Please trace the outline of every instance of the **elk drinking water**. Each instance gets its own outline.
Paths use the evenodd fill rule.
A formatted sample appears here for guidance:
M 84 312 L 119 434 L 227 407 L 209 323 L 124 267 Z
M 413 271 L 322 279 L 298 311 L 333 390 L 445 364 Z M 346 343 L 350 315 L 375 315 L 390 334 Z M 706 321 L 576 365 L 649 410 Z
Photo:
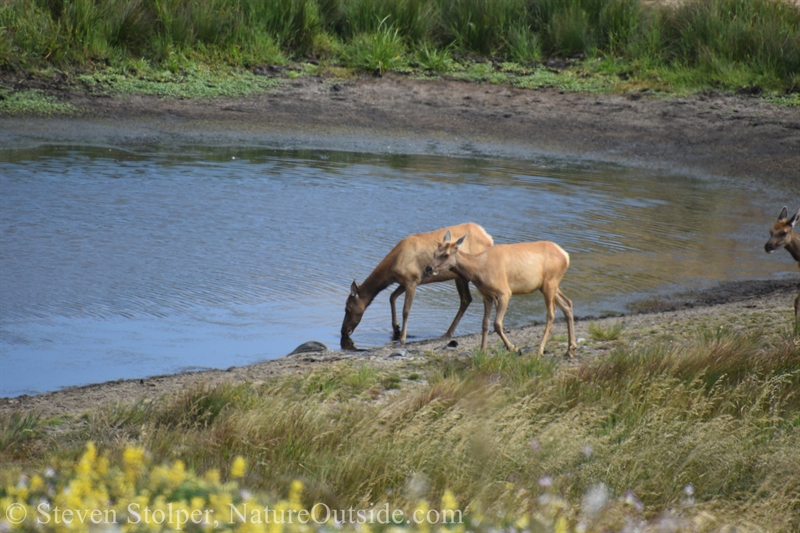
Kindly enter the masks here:
M 544 296 L 547 312 L 546 325 L 539 348 L 539 355 L 544 354 L 544 347 L 551 331 L 557 305 L 565 315 L 567 322 L 569 345 L 566 356 L 573 357 L 576 346 L 572 302 L 557 288 L 569 266 L 569 255 L 555 243 L 546 241 L 499 245 L 493 246 L 478 254 L 466 252 L 463 245 L 468 235 L 463 236 L 455 242 L 451 242 L 451 235 L 448 231 L 434 254 L 434 258 L 425 270 L 427 275 L 438 276 L 447 271 L 454 272 L 475 285 L 484 298 L 481 349 L 486 350 L 488 330 L 492 307 L 496 306 L 494 328 L 509 350 L 515 350 L 503 331 L 503 319 L 511 296 L 515 294 L 527 294 L 539 289 Z
M 800 266 L 800 236 L 792 230 L 800 218 L 800 208 L 790 219 L 787 208 L 784 206 L 780 213 L 777 221 L 770 231 L 770 238 L 765 245 L 765 252 L 771 253 L 780 248 L 784 248 L 790 253 L 794 260 L 798 262 L 798 266 Z M 795 300 L 794 304 L 795 316 L 795 321 L 800 328 L 800 293 Z
M 444 272 L 440 275 L 423 277 L 424 269 L 431 261 L 439 243 L 447 232 L 469 233 L 470 237 L 463 243 L 464 249 L 470 253 L 478 253 L 493 245 L 493 238 L 480 226 L 473 223 L 466 223 L 425 233 L 410 235 L 399 242 L 379 264 L 360 286 L 354 280 L 346 304 L 345 315 L 341 330 L 341 345 L 343 349 L 352 349 L 354 346 L 350 336 L 358 325 L 366 309 L 371 303 L 378 293 L 394 283 L 398 283 L 399 287 L 389 296 L 392 318 L 393 340 L 399 340 L 402 345 L 406 342 L 408 318 L 417 286 L 428 283 L 455 280 L 460 298 L 459 309 L 449 329 L 445 332 L 444 337 L 451 337 L 472 299 L 469 291 L 468 282 L 460 278 L 454 272 Z M 398 297 L 405 292 L 402 328 L 398 325 L 395 302 Z

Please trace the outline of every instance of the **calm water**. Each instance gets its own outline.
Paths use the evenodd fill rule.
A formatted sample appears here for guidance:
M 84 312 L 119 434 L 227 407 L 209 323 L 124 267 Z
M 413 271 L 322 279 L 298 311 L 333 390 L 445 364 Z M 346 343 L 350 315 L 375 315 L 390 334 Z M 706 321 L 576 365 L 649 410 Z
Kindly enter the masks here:
M 737 182 L 663 175 L 618 166 L 414 156 L 376 156 L 333 153 L 193 149 L 136 153 L 88 147 L 50 147 L 0 153 L 0 397 L 46 391 L 65 386 L 202 368 L 225 368 L 283 356 L 301 343 L 314 339 L 336 348 L 347 290 L 353 278 L 361 282 L 401 237 L 468 220 L 480 223 L 500 242 L 554 239 L 571 254 L 572 265 L 562 286 L 581 317 L 623 310 L 631 300 L 659 293 L 713 285 L 716 281 L 794 275 L 790 257 L 768 256 L 762 251 L 768 229 L 781 205 L 781 194 L 735 188 Z M 409 333 L 418 339 L 443 334 L 457 310 L 457 295 L 452 283 L 420 288 L 411 315 Z M 389 291 L 384 291 L 368 310 L 353 337 L 358 346 L 383 345 L 390 340 Z M 505 323 L 512 328 L 545 318 L 540 294 L 514 298 Z M 458 334 L 479 332 L 482 306 L 477 298 L 461 323 Z

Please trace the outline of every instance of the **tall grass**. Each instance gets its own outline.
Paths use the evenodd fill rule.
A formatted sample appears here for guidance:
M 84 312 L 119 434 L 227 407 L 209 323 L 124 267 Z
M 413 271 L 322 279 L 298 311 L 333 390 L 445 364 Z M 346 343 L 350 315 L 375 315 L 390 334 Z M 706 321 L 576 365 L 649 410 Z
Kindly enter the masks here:
M 515 21 L 527 19 L 525 2 L 518 0 L 454 0 L 449 2 L 442 2 L 442 25 L 444 32 L 442 40 L 455 43 L 458 48 L 465 52 L 475 53 L 486 56 L 500 53 L 503 46 L 504 39 Z
M 4 70 L 30 70 L 49 66 L 87 68 L 141 59 L 164 65 L 177 57 L 245 66 L 310 55 L 370 70 L 376 69 L 376 60 L 355 60 L 353 49 L 390 45 L 403 59 L 377 62 L 389 68 L 403 67 L 417 57 L 431 58 L 436 71 L 443 67 L 436 52 L 453 52 L 527 63 L 551 56 L 610 56 L 647 69 L 658 68 L 685 71 L 691 83 L 732 87 L 756 84 L 772 90 L 794 90 L 800 78 L 800 6 L 784 0 L 700 0 L 669 6 L 634 0 L 279 0 L 212 0 L 191 3 L 180 0 L 7 0 L 0 4 L 0 67 Z
M 419 498 L 437 501 L 448 488 L 463 506 L 510 516 L 537 509 L 543 494 L 557 494 L 576 505 L 601 482 L 611 497 L 641 501 L 651 515 L 684 505 L 691 495 L 693 512 L 705 511 L 730 524 L 765 523 L 773 531 L 790 531 L 800 525 L 800 431 L 800 349 L 792 337 L 772 345 L 759 335 L 716 330 L 703 332 L 691 342 L 614 350 L 610 355 L 569 368 L 549 359 L 525 358 L 505 352 L 472 354 L 469 358 L 435 359 L 417 371 L 427 374 L 427 381 L 404 379 L 404 372 L 391 376 L 366 365 L 344 365 L 258 386 L 227 386 L 189 390 L 175 400 L 102 410 L 70 431 L 60 427 L 57 444 L 32 420 L 13 419 L 0 424 L 5 458 L 27 455 L 36 464 L 79 455 L 83 442 L 89 438 L 113 456 L 131 442 L 148 450 L 156 462 L 180 459 L 199 473 L 217 469 L 226 474 L 233 458 L 240 455 L 252 466 L 247 484 L 277 494 L 293 479 L 303 479 L 312 500 L 335 505 L 368 505 L 383 501 L 412 507 Z

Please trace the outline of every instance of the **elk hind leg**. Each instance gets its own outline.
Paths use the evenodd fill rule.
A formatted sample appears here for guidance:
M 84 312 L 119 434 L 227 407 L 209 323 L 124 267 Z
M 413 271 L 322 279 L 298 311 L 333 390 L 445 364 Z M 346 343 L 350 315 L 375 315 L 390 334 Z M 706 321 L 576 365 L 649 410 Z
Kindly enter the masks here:
M 544 297 L 546 308 L 546 322 L 544 331 L 538 352 L 539 356 L 543 356 L 546 343 L 550 335 L 555 315 L 555 297 L 557 289 L 557 286 L 553 287 L 545 285 L 540 289 Z
M 492 309 L 494 301 L 490 298 L 484 297 L 484 315 L 482 323 L 482 328 L 481 351 L 485 351 L 487 347 L 488 341 L 488 332 Z
M 451 325 L 447 331 L 443 336 L 445 338 L 451 338 L 454 334 L 457 326 L 464 314 L 467 308 L 473 300 L 469 289 L 469 284 L 465 279 L 457 278 L 455 282 L 460 299 L 460 307 Z
M 794 303 L 795 317 L 795 329 L 798 334 L 800 334 L 800 295 L 799 293 Z
M 577 346 L 575 337 L 573 305 L 571 300 L 565 296 L 561 290 L 557 289 L 555 296 L 556 305 L 561 309 L 565 316 L 567 324 L 568 334 L 568 349 L 565 355 L 567 357 L 574 357 Z

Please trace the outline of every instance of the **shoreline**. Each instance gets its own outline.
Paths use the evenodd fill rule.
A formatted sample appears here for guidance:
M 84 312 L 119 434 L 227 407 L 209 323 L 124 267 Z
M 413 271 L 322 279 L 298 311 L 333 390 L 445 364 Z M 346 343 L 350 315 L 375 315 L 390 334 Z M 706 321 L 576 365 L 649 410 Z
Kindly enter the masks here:
M 796 202 L 800 171 L 800 108 L 779 108 L 752 97 L 714 94 L 654 99 L 640 94 L 608 95 L 560 92 L 554 89 L 526 90 L 501 85 L 477 84 L 454 80 L 418 80 L 390 74 L 386 77 L 336 81 L 312 76 L 284 81 L 280 88 L 242 98 L 221 98 L 210 100 L 178 100 L 139 95 L 112 97 L 59 90 L 58 96 L 82 110 L 77 117 L 0 116 L 0 142 L 6 152 L 42 144 L 80 143 L 90 139 L 97 145 L 145 150 L 170 143 L 183 146 L 198 143 L 266 148 L 318 149 L 340 151 L 468 157 L 568 158 L 670 171 L 695 176 L 716 176 L 746 184 L 756 194 L 765 189 L 786 191 L 786 203 Z M 226 370 L 210 370 L 88 385 L 28 396 L 0 399 L 0 413 L 36 411 L 44 416 L 73 415 L 116 402 L 152 401 L 185 388 L 228 381 L 257 383 L 271 377 L 306 371 L 320 362 L 371 360 L 383 365 L 402 364 L 411 357 L 389 357 L 400 348 L 389 344 L 352 357 L 338 351 L 304 354 Z M 648 302 L 654 312 L 576 321 L 577 335 L 588 339 L 588 323 L 608 324 L 623 320 L 633 332 L 640 326 L 669 333 L 682 321 L 690 324 L 695 316 L 709 322 L 718 314 L 739 325 L 741 313 L 763 312 L 766 325 L 787 322 L 800 282 L 791 279 L 740 282 L 683 296 L 682 303 Z M 408 352 L 439 351 L 447 343 L 440 338 L 409 342 Z M 512 331 L 517 344 L 535 343 L 539 325 Z M 458 336 L 456 353 L 474 346 L 480 334 Z M 563 318 L 558 314 L 553 335 L 563 334 Z
M 392 342 L 379 347 L 350 352 L 339 350 L 312 351 L 294 354 L 245 366 L 185 372 L 75 386 L 34 395 L 0 398 L 0 414 L 6 415 L 35 413 L 46 418 L 59 417 L 77 417 L 91 411 L 123 405 L 158 402 L 192 388 L 247 383 L 256 386 L 269 380 L 326 368 L 336 364 L 367 363 L 385 372 L 419 363 L 429 356 L 464 357 L 479 346 L 481 336 L 478 332 L 456 336 L 452 339 L 435 338 L 410 341 L 404 347 Z M 574 365 L 609 352 L 619 342 L 592 339 L 589 329 L 591 324 L 605 329 L 622 323 L 624 333 L 620 342 L 638 344 L 664 342 L 669 335 L 671 343 L 694 338 L 705 329 L 729 327 L 745 331 L 761 329 L 778 336 L 791 327 L 793 301 L 800 286 L 800 282 L 788 281 L 761 280 L 723 283 L 709 290 L 679 295 L 675 300 L 647 301 L 652 310 L 600 318 L 584 317 L 575 319 L 576 335 L 579 341 L 576 358 L 567 360 L 560 355 L 566 350 L 566 326 L 562 315 L 558 314 L 544 357 L 553 357 L 569 365 Z M 544 324 L 507 329 L 511 340 L 519 345 L 523 357 L 530 357 L 538 345 Z M 489 338 L 490 346 L 497 346 L 500 340 L 493 331 Z

